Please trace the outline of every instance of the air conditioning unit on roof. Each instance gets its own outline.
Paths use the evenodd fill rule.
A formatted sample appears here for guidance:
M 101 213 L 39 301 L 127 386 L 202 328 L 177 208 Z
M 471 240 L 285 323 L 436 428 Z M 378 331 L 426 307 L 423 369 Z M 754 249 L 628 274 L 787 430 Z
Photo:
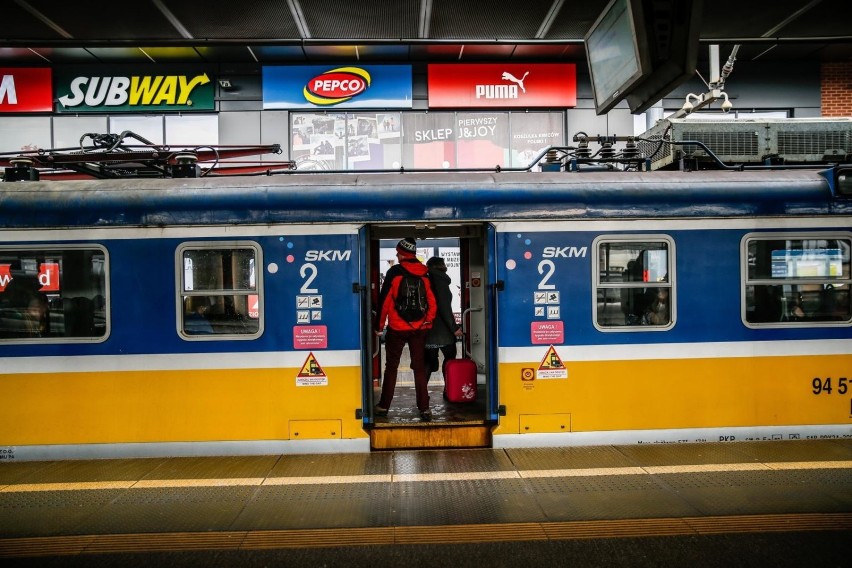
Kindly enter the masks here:
M 674 142 L 694 141 L 701 142 L 726 165 L 748 164 L 757 165 L 766 163 L 770 159 L 789 164 L 799 164 L 848 161 L 852 152 L 852 118 L 775 119 L 710 121 L 688 117 L 679 119 L 662 119 L 653 127 L 641 135 L 637 145 L 643 156 L 651 159 L 651 169 L 678 169 L 681 157 L 693 158 L 703 167 L 713 168 L 715 163 L 711 156 L 700 146 L 660 143 L 661 138 Z

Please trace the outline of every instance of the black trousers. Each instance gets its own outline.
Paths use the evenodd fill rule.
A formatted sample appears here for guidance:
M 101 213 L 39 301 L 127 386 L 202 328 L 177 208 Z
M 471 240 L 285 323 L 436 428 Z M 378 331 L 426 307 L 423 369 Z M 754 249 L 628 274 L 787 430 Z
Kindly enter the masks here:
M 425 355 L 426 369 L 430 374 L 439 370 L 439 359 L 438 354 L 439 350 L 444 354 L 444 363 L 448 360 L 455 359 L 457 356 L 457 346 L 455 341 L 452 343 L 435 348 L 425 348 Z

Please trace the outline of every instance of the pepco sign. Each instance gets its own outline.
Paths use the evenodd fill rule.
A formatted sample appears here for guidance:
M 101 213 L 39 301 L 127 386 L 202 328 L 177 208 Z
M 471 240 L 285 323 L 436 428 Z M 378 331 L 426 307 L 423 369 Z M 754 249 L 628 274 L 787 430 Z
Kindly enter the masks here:
M 263 66 L 263 109 L 369 108 L 412 108 L 412 70 L 410 65 L 361 65 L 353 66 Z
M 365 91 L 370 85 L 371 78 L 368 72 L 362 68 L 352 67 L 343 67 L 327 71 L 309 81 L 303 92 L 306 100 L 319 105 L 332 105 L 347 101 Z

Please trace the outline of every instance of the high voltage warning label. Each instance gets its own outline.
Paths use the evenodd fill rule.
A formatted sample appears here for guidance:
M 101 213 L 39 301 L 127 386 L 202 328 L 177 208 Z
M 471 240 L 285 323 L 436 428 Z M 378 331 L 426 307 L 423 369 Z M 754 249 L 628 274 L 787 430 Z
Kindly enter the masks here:
M 557 353 L 553 345 L 551 345 L 540 364 L 536 372 L 536 379 L 567 379 L 568 373 L 561 359 Z
M 296 378 L 296 386 L 326 386 L 328 383 L 328 378 L 313 353 L 311 352 L 308 356 L 299 373 Z

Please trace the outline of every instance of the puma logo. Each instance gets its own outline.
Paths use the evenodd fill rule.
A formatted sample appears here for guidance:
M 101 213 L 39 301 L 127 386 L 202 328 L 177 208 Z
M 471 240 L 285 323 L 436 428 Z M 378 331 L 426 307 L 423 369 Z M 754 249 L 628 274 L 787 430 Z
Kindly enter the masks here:
M 524 73 L 523 78 L 519 79 L 508 72 L 502 72 L 502 80 L 512 82 L 518 85 L 525 94 L 524 80 L 529 73 L 528 71 Z

